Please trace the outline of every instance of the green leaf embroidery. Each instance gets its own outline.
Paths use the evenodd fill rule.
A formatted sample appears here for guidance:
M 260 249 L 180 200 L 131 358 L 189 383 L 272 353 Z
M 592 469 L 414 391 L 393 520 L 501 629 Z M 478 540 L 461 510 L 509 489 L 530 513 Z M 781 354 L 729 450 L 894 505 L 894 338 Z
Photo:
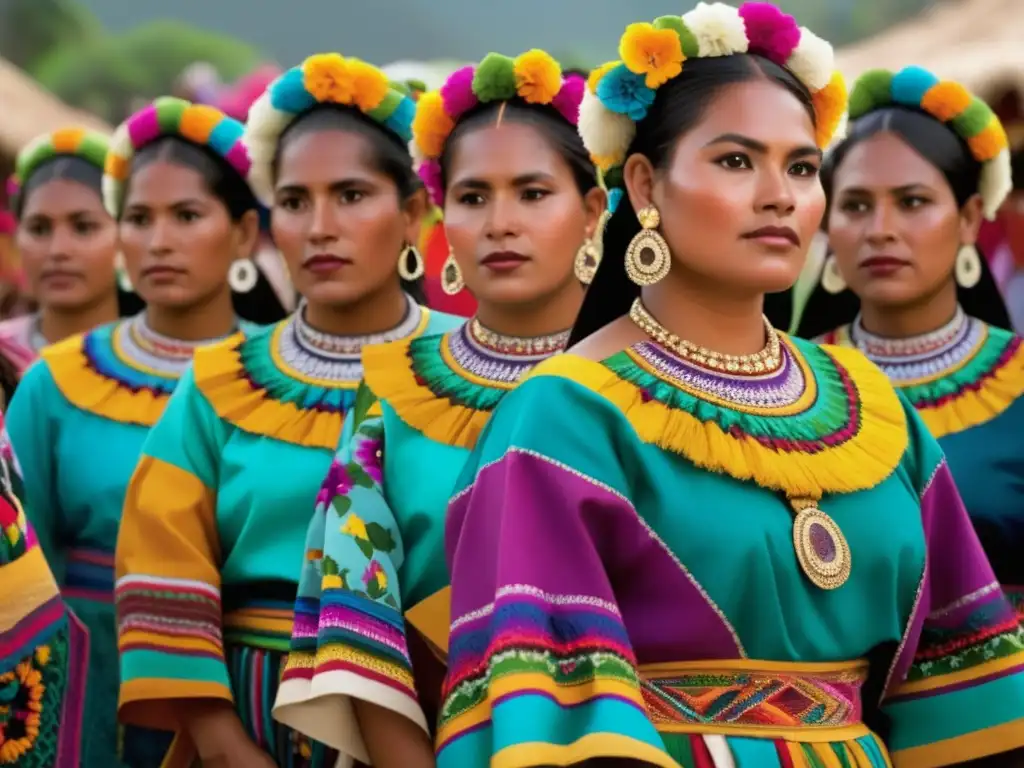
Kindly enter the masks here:
M 368 558 L 372 558 L 374 552 L 374 548 L 370 541 L 364 539 L 353 537 L 353 540 L 364 556 Z
M 360 385 L 357 392 L 353 408 L 353 422 L 357 430 L 361 427 L 367 416 L 369 409 L 377 400 L 370 388 L 364 385 Z
M 341 587 L 344 589 L 349 589 L 347 578 L 350 572 L 350 568 L 345 568 L 340 570 L 339 576 L 341 583 Z
M 369 476 L 361 466 L 354 462 L 350 462 L 346 467 L 346 470 L 350 479 L 355 486 L 372 489 L 374 485 L 373 479 Z
M 380 587 L 377 578 L 373 577 L 367 585 L 367 593 L 371 599 L 376 600 L 380 599 L 385 594 L 385 590 Z
M 324 576 L 337 575 L 339 574 L 338 565 L 336 561 L 331 557 L 325 554 L 322 559 L 322 572 Z
M 335 496 L 331 503 L 339 517 L 343 516 L 348 513 L 352 505 L 351 499 L 344 495 L 340 496 Z
M 367 534 L 370 541 L 377 550 L 386 553 L 390 553 L 394 551 L 397 545 L 389 530 L 378 523 L 371 522 L 366 525 Z
M 384 598 L 383 602 L 394 609 L 398 611 L 398 605 L 396 600 L 391 594 L 387 594 Z
M 380 439 L 384 433 L 383 423 L 378 419 L 374 419 L 361 425 L 357 433 L 371 440 Z

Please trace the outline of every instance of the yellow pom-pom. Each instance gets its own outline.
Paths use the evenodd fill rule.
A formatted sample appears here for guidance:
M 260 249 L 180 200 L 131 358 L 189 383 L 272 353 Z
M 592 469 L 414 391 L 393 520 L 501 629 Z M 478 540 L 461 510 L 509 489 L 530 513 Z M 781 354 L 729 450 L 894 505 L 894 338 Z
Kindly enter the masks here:
M 610 61 L 592 70 L 588 77 L 587 84 L 587 88 L 592 94 L 596 94 L 598 85 L 601 80 L 608 72 L 620 65 L 620 61 Z
M 550 104 L 561 88 L 562 82 L 561 69 L 557 61 L 546 52 L 535 49 L 519 55 L 513 62 L 517 94 L 527 102 L 537 104 Z
M 340 55 L 336 53 L 312 55 L 302 65 L 304 87 L 318 102 L 325 103 L 352 104 L 354 95 L 353 80 L 349 71 L 349 63 Z
M 840 72 L 836 70 L 826 86 L 812 94 L 812 102 L 814 107 L 816 119 L 816 142 L 819 148 L 824 149 L 829 146 L 847 108 L 848 100 L 848 94 L 845 80 Z
M 648 23 L 635 23 L 628 26 L 620 41 L 619 52 L 623 62 L 631 72 L 646 75 L 645 81 L 648 88 L 656 89 L 681 73 L 684 56 L 679 35 L 673 29 L 658 29 Z
M 354 103 L 364 112 L 368 112 L 378 107 L 387 95 L 390 87 L 387 77 L 377 68 L 358 59 L 349 59 L 348 68 L 352 82 Z
M 967 142 L 974 158 L 980 162 L 985 162 L 995 157 L 1009 146 L 1008 138 L 1004 128 L 998 118 L 993 115 L 992 119 L 980 133 L 968 139 Z
M 619 165 L 623 162 L 624 157 L 620 155 L 592 155 L 591 159 L 597 169 L 602 172 L 606 172 L 610 169 Z
M 944 122 L 951 120 L 963 113 L 972 102 L 972 96 L 966 88 L 958 83 L 949 81 L 941 81 L 926 91 L 922 99 L 921 107 L 931 115 Z
M 416 112 L 412 124 L 412 129 L 415 145 L 426 158 L 436 158 L 440 156 L 443 150 L 445 142 L 454 126 L 454 122 L 444 110 L 443 102 L 440 92 L 432 91 L 422 95 L 416 105 Z

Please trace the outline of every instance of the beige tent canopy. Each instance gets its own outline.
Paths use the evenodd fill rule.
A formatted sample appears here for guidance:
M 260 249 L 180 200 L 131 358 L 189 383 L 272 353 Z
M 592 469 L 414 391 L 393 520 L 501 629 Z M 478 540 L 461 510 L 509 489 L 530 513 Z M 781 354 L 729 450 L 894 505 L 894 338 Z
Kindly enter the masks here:
M 925 67 L 940 76 L 958 80 L 990 103 L 998 100 L 1008 91 L 1024 92 L 1024 0 L 946 0 L 936 3 L 918 15 L 875 36 L 837 51 L 838 66 L 850 80 L 866 70 L 878 67 L 895 70 L 913 64 Z
M 26 144 L 37 135 L 63 127 L 79 126 L 109 133 L 113 129 L 97 118 L 87 113 L 71 108 L 41 87 L 29 76 L 9 62 L 0 57 L 0 157 L 11 158 Z

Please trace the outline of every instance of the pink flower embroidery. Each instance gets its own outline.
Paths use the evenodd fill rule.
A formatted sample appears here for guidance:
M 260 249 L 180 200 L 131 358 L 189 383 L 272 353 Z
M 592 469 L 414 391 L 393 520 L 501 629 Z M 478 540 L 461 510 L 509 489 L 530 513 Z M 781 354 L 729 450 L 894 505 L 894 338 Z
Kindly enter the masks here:
M 378 586 L 382 589 L 386 588 L 387 584 L 387 577 L 379 561 L 375 559 L 369 563 L 362 576 L 362 580 L 365 587 L 369 588 L 370 582 L 376 580 Z
M 374 438 L 362 440 L 355 451 L 355 460 L 364 471 L 379 485 L 382 481 L 382 463 L 381 459 L 382 447 L 382 440 Z
M 332 464 L 317 496 L 316 502 L 318 506 L 329 504 L 334 497 L 348 493 L 353 485 L 343 464 L 335 460 Z

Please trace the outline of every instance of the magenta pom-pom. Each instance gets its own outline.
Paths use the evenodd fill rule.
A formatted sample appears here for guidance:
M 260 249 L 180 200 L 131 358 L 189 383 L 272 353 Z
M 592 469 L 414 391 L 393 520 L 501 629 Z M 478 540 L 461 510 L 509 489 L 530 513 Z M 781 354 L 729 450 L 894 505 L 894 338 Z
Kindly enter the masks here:
M 478 104 L 478 100 L 472 89 L 475 72 L 475 66 L 469 65 L 454 72 L 440 89 L 441 98 L 446 114 L 454 120 Z
M 153 141 L 161 135 L 161 131 L 155 105 L 151 104 L 129 118 L 127 125 L 128 132 L 133 146 L 138 149 Z
M 418 173 L 425 187 L 432 202 L 438 206 L 443 206 L 444 198 L 444 192 L 442 182 L 442 172 L 440 164 L 435 160 L 428 160 L 420 164 L 418 169 Z
M 8 211 L 0 209 L 0 235 L 9 235 L 13 234 L 16 228 L 16 222 L 14 216 Z
M 586 86 L 585 79 L 579 75 L 573 74 L 565 77 L 562 86 L 551 104 L 573 125 L 577 125 L 579 117 L 579 110 Z
M 231 148 L 225 157 L 226 160 L 243 178 L 247 176 L 251 168 L 251 159 L 245 146 L 240 140 Z
M 748 52 L 761 55 L 782 66 L 788 59 L 799 43 L 801 34 L 796 20 L 768 2 L 747 2 L 739 7 L 739 13 L 743 19 L 749 44 Z
M 6 186 L 6 194 L 8 198 L 14 198 L 18 193 L 20 186 L 13 175 L 7 178 L 5 188 Z

